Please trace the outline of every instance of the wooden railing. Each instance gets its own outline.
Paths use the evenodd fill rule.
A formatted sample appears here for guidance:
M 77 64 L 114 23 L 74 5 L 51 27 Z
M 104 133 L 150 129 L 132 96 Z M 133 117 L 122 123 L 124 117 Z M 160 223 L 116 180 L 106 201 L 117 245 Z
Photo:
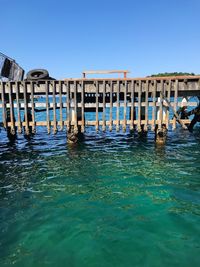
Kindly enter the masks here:
M 200 96 L 200 76 L 187 76 L 189 77 L 155 78 L 121 79 L 72 79 L 56 81 L 31 81 L 0 83 L 0 124 L 14 135 L 17 130 L 20 134 L 24 129 L 25 133 L 35 132 L 38 126 L 45 126 L 48 133 L 63 129 L 84 132 L 86 126 L 95 126 L 96 130 L 122 130 L 126 131 L 127 128 L 140 130 L 154 130 L 156 126 L 160 126 L 164 123 L 168 127 L 176 128 L 176 118 L 173 118 L 173 112 L 181 106 L 181 98 L 187 96 Z M 187 106 L 192 107 L 198 104 L 194 101 L 189 101 Z M 184 123 L 189 123 L 189 120 L 185 120 Z M 170 102 L 170 106 L 165 103 Z

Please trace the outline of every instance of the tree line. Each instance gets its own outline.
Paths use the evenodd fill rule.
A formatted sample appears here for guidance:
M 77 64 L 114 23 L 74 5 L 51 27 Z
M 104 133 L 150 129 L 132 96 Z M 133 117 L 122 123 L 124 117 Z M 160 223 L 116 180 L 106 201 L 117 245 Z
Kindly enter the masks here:
M 183 72 L 172 72 L 168 73 L 170 72 L 164 72 L 166 73 L 162 73 L 154 74 L 147 77 L 161 77 L 176 76 L 195 76 L 196 74 L 192 72 L 193 73 Z

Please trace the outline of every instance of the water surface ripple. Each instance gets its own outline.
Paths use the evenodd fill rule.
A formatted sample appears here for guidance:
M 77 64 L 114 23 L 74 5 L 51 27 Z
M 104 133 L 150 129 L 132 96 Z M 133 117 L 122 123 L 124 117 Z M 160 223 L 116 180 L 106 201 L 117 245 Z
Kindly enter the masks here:
M 42 266 L 73 267 L 96 266 L 100 267 L 115 266 L 199 266 L 200 258 L 200 134 L 197 129 L 193 135 L 183 131 L 170 132 L 165 147 L 156 147 L 151 133 L 144 139 L 129 134 L 103 133 L 97 134 L 93 131 L 88 131 L 82 143 L 77 145 L 67 145 L 65 132 L 48 136 L 42 130 L 28 141 L 22 136 L 13 144 L 9 143 L 4 132 L 1 132 L 0 147 L 0 266 L 38 267 Z

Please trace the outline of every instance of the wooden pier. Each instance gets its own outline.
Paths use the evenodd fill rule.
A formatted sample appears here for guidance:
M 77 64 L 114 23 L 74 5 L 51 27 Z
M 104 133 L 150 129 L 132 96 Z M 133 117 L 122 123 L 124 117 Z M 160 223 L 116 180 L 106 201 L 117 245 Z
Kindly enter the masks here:
M 15 136 L 16 132 L 28 135 L 36 132 L 39 126 L 46 127 L 48 133 L 52 132 L 55 133 L 59 130 L 65 130 L 69 133 L 77 134 L 79 132 L 84 133 L 86 127 L 91 126 L 95 126 L 96 131 L 116 130 L 117 131 L 131 129 L 139 132 L 150 130 L 154 131 L 156 127 L 160 127 L 164 124 L 167 129 L 171 127 L 175 130 L 177 123 L 176 117 L 170 116 L 170 112 L 174 113 L 181 105 L 181 97 L 189 97 L 200 96 L 200 76 L 186 76 L 178 77 L 141 78 L 102 79 L 90 79 L 86 78 L 78 79 L 29 81 L 15 82 L 0 82 L 0 125 L 6 129 L 11 134 Z M 187 106 L 196 107 L 197 103 L 189 101 Z M 188 120 L 183 120 L 183 124 L 191 122 Z

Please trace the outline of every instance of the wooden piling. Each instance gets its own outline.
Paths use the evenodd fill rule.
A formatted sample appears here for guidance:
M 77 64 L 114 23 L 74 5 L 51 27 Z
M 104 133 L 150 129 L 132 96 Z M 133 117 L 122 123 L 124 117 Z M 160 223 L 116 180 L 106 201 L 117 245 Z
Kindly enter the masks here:
M 130 118 L 131 121 L 130 126 L 130 130 L 133 130 L 134 128 L 135 113 L 135 109 L 134 105 L 135 101 L 135 95 L 134 97 L 135 93 L 135 82 L 133 81 L 131 81 L 131 103 Z
M 176 78 L 174 85 L 175 89 L 173 90 L 175 91 L 174 94 L 174 110 L 177 110 L 178 96 L 178 86 L 179 84 L 177 79 Z M 174 115 L 173 124 L 173 130 L 176 129 L 176 118 Z
M 147 131 L 148 129 L 148 113 L 149 107 L 148 102 L 149 104 L 148 99 L 149 84 L 149 82 L 147 79 L 145 86 L 146 91 L 145 94 L 145 118 L 144 131 Z
M 167 88 L 167 98 L 170 103 L 171 91 L 171 80 L 169 80 L 167 86 L 166 84 Z M 169 128 L 170 119 L 169 114 L 169 107 L 167 108 L 166 119 L 166 126 L 168 130 Z
M 138 94 L 138 119 L 137 128 L 138 132 L 141 132 L 142 128 L 141 127 L 141 103 L 142 89 L 142 82 L 140 79 L 139 83 Z
M 98 110 L 99 106 L 98 100 L 99 96 L 98 98 L 99 94 L 99 85 L 97 80 L 95 83 L 96 90 L 95 94 L 96 98 L 96 123 L 95 128 L 97 133 L 99 129 L 99 114 Z
M 77 134 L 78 132 L 78 127 L 77 112 L 77 83 L 78 82 L 74 81 L 74 114 L 72 119 L 74 123 L 73 130 L 74 134 Z
M 82 121 L 81 126 L 81 132 L 84 133 L 85 129 L 85 109 L 84 107 L 85 103 L 84 105 L 85 100 L 84 102 L 85 94 L 84 82 L 82 79 L 81 84 L 81 123 Z
M 126 128 L 127 120 L 126 122 L 127 107 L 127 81 L 125 81 L 124 88 L 124 111 L 123 126 L 123 132 L 126 132 Z
M 16 97 L 17 113 L 17 119 L 18 117 L 17 121 L 18 133 L 22 134 L 20 133 L 22 133 L 22 128 L 21 117 L 21 113 L 20 109 L 21 109 L 20 102 L 19 98 L 20 100 L 19 94 L 20 88 L 20 84 L 19 82 L 15 82 Z
M 34 82 L 31 81 L 31 103 L 32 117 L 32 133 L 34 134 L 36 132 L 35 121 L 35 111 L 34 96 Z
M 46 96 L 46 115 L 47 129 L 47 133 L 50 134 L 51 129 L 50 125 L 50 121 L 49 106 L 49 81 L 47 81 L 45 82 Z
M 153 103 L 152 108 L 152 128 L 151 126 L 152 131 L 155 131 L 156 123 L 156 98 L 157 86 L 157 82 L 155 79 L 153 83 L 153 87 L 152 98 L 153 101 L 152 105 Z
M 62 87 L 62 83 L 63 82 L 59 81 L 59 99 L 60 113 L 60 129 L 62 132 L 63 128 L 63 109 L 62 94 L 63 96 Z
M 10 84 L 9 91 L 9 99 L 10 113 L 9 111 L 10 115 L 10 119 L 9 117 L 11 123 L 11 127 L 8 128 L 10 128 L 9 130 L 12 135 L 15 135 L 15 125 L 14 110 L 14 109 L 13 92 L 12 94 L 13 90 L 13 84 Z
M 6 130 L 7 128 L 7 115 L 6 108 L 7 110 L 6 104 L 7 106 L 7 101 L 5 95 L 5 83 L 2 82 L 1 85 L 1 91 L 2 107 L 2 111 L 3 125 Z
M 56 134 L 57 132 L 57 126 L 56 111 L 56 105 L 57 107 L 56 100 L 56 86 L 55 81 L 52 82 L 53 98 L 53 133 Z
M 70 85 L 68 80 L 66 83 L 65 81 L 66 93 L 66 118 L 67 122 L 66 120 L 67 127 L 67 131 L 69 132 L 71 127 L 70 112 Z
M 24 89 L 23 87 L 24 91 L 24 115 L 25 131 L 25 135 L 29 135 L 30 133 L 29 129 L 29 125 L 28 110 L 28 101 L 27 88 L 27 84 L 25 81 L 23 84 Z
M 120 87 L 120 83 L 121 82 L 117 81 L 117 96 L 116 111 L 116 131 L 119 132 L 120 128 L 120 121 L 119 116 L 120 118 L 119 113 L 120 104 L 119 100 L 120 96 L 119 97 Z
M 103 107 L 102 122 L 103 122 L 102 125 L 102 131 L 105 132 L 106 128 L 106 99 L 105 101 L 106 95 L 106 82 L 104 79 L 103 84 Z
M 113 84 L 111 80 L 110 85 L 110 120 L 109 127 L 109 131 L 112 131 L 112 127 L 113 123 L 112 118 L 113 102 Z
M 158 127 L 160 129 L 162 128 L 163 120 L 163 101 L 164 85 L 163 80 L 161 80 L 161 86 L 160 101 L 159 103 L 160 105 L 158 109 L 159 109 L 159 118 L 156 118 L 159 120 Z

